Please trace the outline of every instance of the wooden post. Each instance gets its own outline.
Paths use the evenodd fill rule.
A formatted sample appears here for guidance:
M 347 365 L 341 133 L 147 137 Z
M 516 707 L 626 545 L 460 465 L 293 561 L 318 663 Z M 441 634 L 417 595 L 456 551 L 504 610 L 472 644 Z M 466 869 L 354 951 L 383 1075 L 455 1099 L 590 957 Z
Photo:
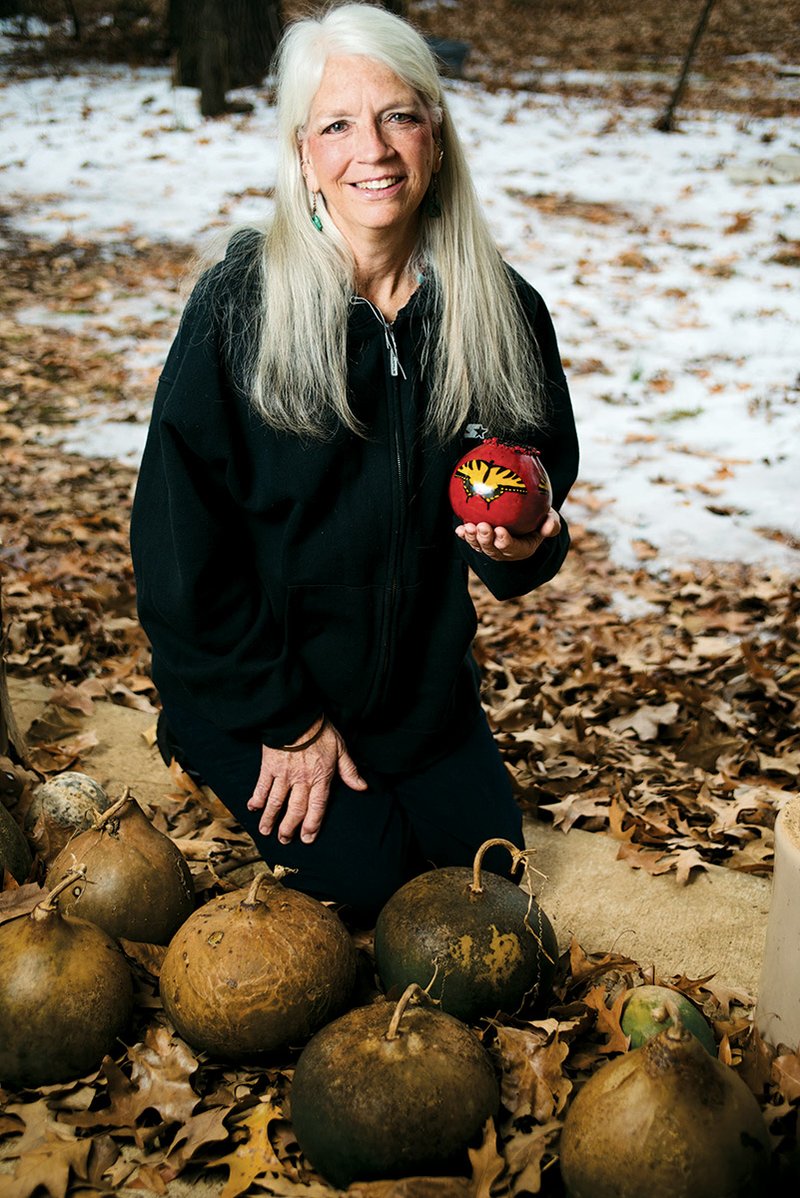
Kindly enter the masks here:
M 800 1045 L 800 796 L 795 796 L 780 812 L 775 823 L 775 858 L 773 887 L 768 920 L 764 954 L 756 1011 L 756 1022 L 762 1038 L 775 1048 L 784 1043 L 794 1053 Z

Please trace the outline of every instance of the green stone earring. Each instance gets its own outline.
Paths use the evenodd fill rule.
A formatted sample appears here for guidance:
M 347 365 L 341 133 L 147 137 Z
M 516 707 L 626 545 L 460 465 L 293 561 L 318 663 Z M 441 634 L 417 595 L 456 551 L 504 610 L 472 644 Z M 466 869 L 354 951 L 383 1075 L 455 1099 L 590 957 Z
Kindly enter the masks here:
M 313 225 L 318 231 L 322 231 L 323 227 L 321 219 L 317 212 L 317 192 L 311 192 L 311 209 L 310 218 Z

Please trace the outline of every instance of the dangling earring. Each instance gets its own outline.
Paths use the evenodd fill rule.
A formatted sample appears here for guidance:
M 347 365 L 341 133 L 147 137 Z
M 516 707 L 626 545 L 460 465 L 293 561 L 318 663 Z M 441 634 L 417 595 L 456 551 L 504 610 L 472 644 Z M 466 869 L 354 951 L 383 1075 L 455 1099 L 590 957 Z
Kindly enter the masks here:
M 317 212 L 317 193 L 313 191 L 311 193 L 311 207 L 310 216 L 311 222 L 318 231 L 322 231 L 323 227 L 321 219 Z

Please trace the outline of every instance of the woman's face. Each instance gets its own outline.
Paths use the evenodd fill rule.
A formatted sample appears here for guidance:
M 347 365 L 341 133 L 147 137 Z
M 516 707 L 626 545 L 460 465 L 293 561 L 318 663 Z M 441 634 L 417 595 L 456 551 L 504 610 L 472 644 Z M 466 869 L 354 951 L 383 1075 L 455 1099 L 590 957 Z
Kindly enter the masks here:
M 440 157 L 429 112 L 419 95 L 384 64 L 361 56 L 329 57 L 318 90 L 312 103 L 301 151 L 305 179 L 310 190 L 321 192 L 336 227 L 354 248 L 379 231 L 410 232 L 416 229 L 418 211 Z

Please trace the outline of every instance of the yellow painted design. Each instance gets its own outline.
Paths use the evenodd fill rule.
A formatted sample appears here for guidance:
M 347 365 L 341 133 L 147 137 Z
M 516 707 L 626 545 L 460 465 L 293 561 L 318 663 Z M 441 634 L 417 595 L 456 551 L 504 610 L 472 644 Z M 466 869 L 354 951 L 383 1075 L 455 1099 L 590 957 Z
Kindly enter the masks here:
M 496 926 L 492 924 L 490 928 L 491 934 L 491 943 L 488 951 L 483 957 L 493 984 L 501 983 L 507 979 L 522 959 L 522 952 L 518 937 L 512 933 L 500 933 Z
M 473 938 L 468 934 L 464 934 L 450 947 L 450 955 L 455 962 L 465 967 L 469 967 L 471 961 L 474 944 Z
M 488 506 L 496 499 L 508 492 L 523 494 L 527 493 L 527 488 L 522 478 L 515 472 L 490 460 L 474 458 L 462 463 L 455 472 L 455 476 L 461 481 L 468 499 L 474 497 L 483 499 Z

